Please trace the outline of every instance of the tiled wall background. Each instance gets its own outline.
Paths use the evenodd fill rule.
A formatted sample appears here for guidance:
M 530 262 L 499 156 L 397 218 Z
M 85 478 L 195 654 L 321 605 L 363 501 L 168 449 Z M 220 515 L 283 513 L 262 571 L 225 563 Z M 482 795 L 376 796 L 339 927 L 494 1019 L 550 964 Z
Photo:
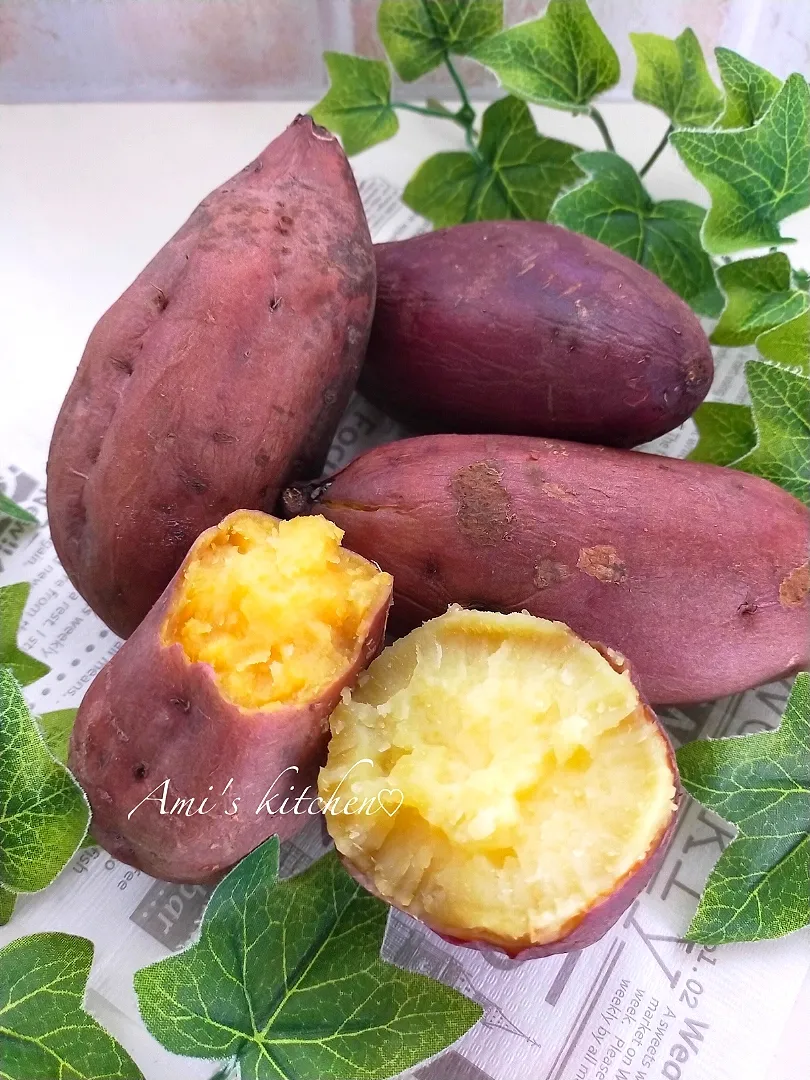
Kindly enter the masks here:
M 0 100 L 4 102 L 312 98 L 326 85 L 320 54 L 324 48 L 380 54 L 375 32 L 377 0 L 0 0 Z M 781 75 L 810 68 L 810 2 L 806 0 L 591 0 L 592 10 L 622 56 L 624 75 L 612 98 L 629 98 L 635 66 L 627 34 L 631 30 L 646 30 L 673 36 L 689 25 L 695 30 L 708 53 L 716 43 L 730 46 Z M 506 0 L 507 20 L 513 23 L 540 13 L 545 0 Z M 406 91 L 414 97 L 447 89 L 447 82 L 425 79 Z M 465 67 L 481 95 L 494 87 L 476 64 Z

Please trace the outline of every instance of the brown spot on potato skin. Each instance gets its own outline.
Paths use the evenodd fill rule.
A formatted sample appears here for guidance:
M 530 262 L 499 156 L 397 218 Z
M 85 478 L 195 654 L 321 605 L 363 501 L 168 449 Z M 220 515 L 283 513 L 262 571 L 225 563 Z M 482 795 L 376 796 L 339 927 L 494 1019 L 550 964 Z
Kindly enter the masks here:
M 550 558 L 541 558 L 536 565 L 533 577 L 533 584 L 540 589 L 545 589 L 560 583 L 570 576 L 571 570 L 565 563 L 557 562 Z
M 782 607 L 793 608 L 803 605 L 810 591 L 810 562 L 794 569 L 789 575 L 782 580 L 779 587 L 779 600 Z
M 525 474 L 527 479 L 532 486 L 537 488 L 540 493 L 550 498 L 560 499 L 564 501 L 573 501 L 576 497 L 576 491 L 563 485 L 546 480 L 542 471 L 535 463 L 531 462 L 525 466 Z
M 481 461 L 459 469 L 451 479 L 450 486 L 456 505 L 456 519 L 460 533 L 474 544 L 487 547 L 493 547 L 509 538 L 509 528 L 513 520 L 511 496 L 501 482 L 502 472 L 492 463 Z
M 627 579 L 627 570 L 625 565 L 619 558 L 616 549 L 611 545 L 598 545 L 580 549 L 577 564 L 578 569 L 600 581 L 606 583 L 623 584 Z

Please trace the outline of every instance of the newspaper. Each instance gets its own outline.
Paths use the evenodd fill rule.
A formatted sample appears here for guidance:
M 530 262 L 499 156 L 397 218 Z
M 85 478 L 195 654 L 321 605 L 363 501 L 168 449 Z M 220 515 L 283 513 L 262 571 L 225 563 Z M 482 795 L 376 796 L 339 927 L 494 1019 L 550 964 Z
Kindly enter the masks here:
M 771 942 L 706 948 L 682 940 L 708 872 L 734 834 L 727 824 L 688 799 L 665 862 L 646 890 L 602 941 L 581 952 L 518 964 L 500 954 L 450 946 L 410 917 L 392 911 L 382 953 L 392 962 L 449 983 L 482 1004 L 483 1019 L 451 1049 L 403 1075 L 416 1080 L 763 1080 L 810 963 L 810 931 Z M 185 946 L 196 932 L 210 889 L 159 882 L 93 848 L 79 852 L 53 885 L 39 894 L 21 896 L 10 924 L 0 930 L 0 946 L 19 936 L 47 929 L 79 933 L 95 941 L 96 951 L 88 996 L 88 1007 L 130 1051 L 148 1080 L 201 1080 L 216 1071 L 210 1062 L 175 1057 L 159 1047 L 140 1024 L 131 979 L 134 970 Z M 76 706 L 93 677 L 121 645 L 78 596 L 56 559 L 47 527 L 34 531 L 8 519 L 0 524 L 0 585 L 25 580 L 33 585 L 21 627 L 20 646 L 51 665 L 51 673 L 26 690 L 35 713 Z M 760 731 L 777 726 L 790 687 L 783 682 L 705 705 L 664 711 L 663 719 L 676 745 L 688 740 Z M 357 396 L 338 430 L 328 461 L 331 472 L 368 446 L 398 437 L 404 431 Z M 375 239 L 414 235 L 425 224 L 405 209 L 392 185 L 375 177 L 361 186 Z M 317 820 L 282 850 L 282 874 L 294 874 L 327 849 L 324 831 Z M 45 519 L 44 491 L 38 480 L 13 467 L 0 474 L 0 489 Z M 745 401 L 739 350 L 717 356 L 716 399 Z M 696 439 L 692 423 L 645 448 L 673 455 L 684 455 Z

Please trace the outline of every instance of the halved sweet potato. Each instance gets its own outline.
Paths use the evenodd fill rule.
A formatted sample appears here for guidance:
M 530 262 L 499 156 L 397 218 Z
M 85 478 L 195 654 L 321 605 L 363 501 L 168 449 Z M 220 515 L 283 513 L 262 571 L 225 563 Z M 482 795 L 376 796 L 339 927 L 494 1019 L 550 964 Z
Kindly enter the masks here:
M 290 836 L 306 822 L 318 767 L 324 759 L 329 715 L 341 694 L 382 645 L 392 579 L 359 556 L 340 547 L 341 531 L 322 517 L 286 523 L 258 512 L 238 511 L 199 538 L 153 610 L 92 683 L 79 710 L 71 740 L 70 765 L 91 801 L 94 837 L 116 857 L 158 878 L 195 883 L 215 879 L 271 834 Z M 260 808 L 266 795 L 273 813 Z M 289 810 L 302 795 L 298 811 Z
M 301 115 L 255 161 L 208 196 L 94 328 L 56 424 L 49 454 L 47 491 L 50 528 L 58 557 L 79 593 L 114 632 L 126 638 L 156 602 L 198 534 L 238 508 L 271 510 L 285 481 L 300 475 L 317 476 L 361 366 L 373 312 L 375 275 L 370 236 L 352 172 L 337 139 Z
M 679 790 L 674 754 L 653 713 L 642 702 L 620 658 L 587 645 L 565 626 L 518 613 L 506 615 L 453 608 L 383 651 L 333 713 L 328 759 L 318 781 L 328 830 L 353 872 L 370 890 L 459 943 L 486 944 L 526 958 L 582 948 L 603 936 L 647 883 L 663 856 L 675 815 Z
M 459 225 L 375 246 L 378 287 L 374 321 L 359 388 L 373 402 L 417 431 L 507 433 L 553 437 L 628 447 L 653 439 L 682 423 L 704 398 L 712 382 L 713 360 L 707 337 L 687 304 L 645 268 L 591 238 L 539 221 L 486 221 Z
M 401 635 L 452 604 L 505 611 L 526 609 L 536 616 L 561 620 L 586 639 L 602 642 L 627 656 L 644 697 L 655 704 L 706 701 L 786 676 L 810 663 L 810 575 L 807 568 L 810 525 L 807 508 L 783 490 L 762 479 L 735 470 L 640 453 L 517 436 L 434 436 L 399 441 L 366 452 L 325 483 L 286 492 L 289 512 L 313 509 L 335 521 L 345 532 L 345 543 L 395 576 L 391 629 Z

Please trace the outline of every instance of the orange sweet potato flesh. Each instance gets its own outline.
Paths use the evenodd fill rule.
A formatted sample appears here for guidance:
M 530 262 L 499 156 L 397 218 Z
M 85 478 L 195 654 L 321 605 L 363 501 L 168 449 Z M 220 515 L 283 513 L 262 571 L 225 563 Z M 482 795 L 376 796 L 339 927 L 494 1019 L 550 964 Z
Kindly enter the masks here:
M 423 921 L 455 943 L 494 948 L 523 959 L 583 948 L 602 937 L 649 881 L 662 859 L 675 822 L 680 789 L 672 747 L 652 712 L 641 701 L 622 658 L 581 641 L 566 626 L 519 613 L 507 615 L 454 608 L 384 650 L 332 714 L 328 760 L 318 779 L 327 827 L 351 872 L 372 892 Z
M 810 664 L 810 574 L 807 567 L 810 524 L 807 508 L 785 491 L 760 478 L 729 469 L 635 452 L 518 436 L 438 435 L 399 441 L 366 452 L 324 484 L 289 491 L 284 498 L 290 512 L 314 508 L 345 530 L 345 543 L 395 576 L 391 630 L 401 635 L 455 603 L 489 610 L 520 611 L 563 622 L 587 640 L 599 641 L 628 657 L 643 697 L 656 704 L 707 701 L 786 676 Z
M 48 464 L 48 512 L 55 549 L 73 584 L 97 614 L 119 635 L 127 637 L 155 603 L 197 536 L 236 508 L 271 509 L 289 476 L 318 475 L 335 428 L 357 378 L 369 331 L 375 296 L 375 268 L 367 224 L 350 167 L 336 138 L 301 115 L 245 169 L 208 196 L 95 327 L 56 423 Z
M 316 516 L 308 528 L 252 511 L 238 511 L 200 536 L 156 605 L 92 683 L 80 707 L 72 734 L 69 764 L 87 794 L 93 812 L 93 836 L 116 857 L 158 878 L 182 882 L 213 881 L 271 834 L 290 837 L 311 818 L 317 772 L 325 757 L 329 716 L 340 696 L 381 648 L 391 591 L 391 577 L 340 545 L 340 529 Z

